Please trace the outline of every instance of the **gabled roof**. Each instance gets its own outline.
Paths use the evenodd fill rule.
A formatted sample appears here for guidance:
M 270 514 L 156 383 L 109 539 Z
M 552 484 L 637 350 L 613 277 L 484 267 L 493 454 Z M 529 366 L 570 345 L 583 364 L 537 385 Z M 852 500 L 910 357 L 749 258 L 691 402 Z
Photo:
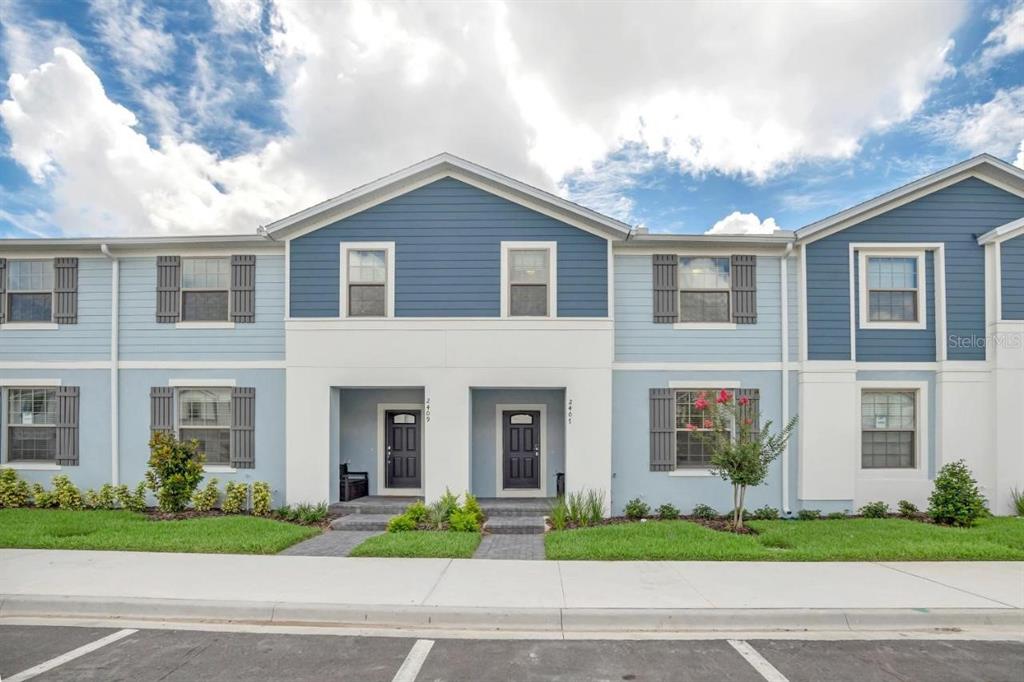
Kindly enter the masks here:
M 1024 218 L 1020 218 L 997 227 L 978 237 L 977 241 L 980 246 L 990 242 L 1000 242 L 1020 235 L 1024 235 Z
M 274 238 L 288 239 L 315 229 L 442 178 L 452 177 L 580 228 L 613 239 L 625 238 L 631 227 L 627 224 L 448 153 L 443 153 L 361 186 L 262 227 L 260 231 Z
M 798 241 L 812 241 L 860 222 L 872 216 L 892 209 L 969 177 L 976 177 L 1024 197 L 1024 171 L 989 154 L 981 154 L 922 178 L 821 220 L 798 229 L 796 235 Z

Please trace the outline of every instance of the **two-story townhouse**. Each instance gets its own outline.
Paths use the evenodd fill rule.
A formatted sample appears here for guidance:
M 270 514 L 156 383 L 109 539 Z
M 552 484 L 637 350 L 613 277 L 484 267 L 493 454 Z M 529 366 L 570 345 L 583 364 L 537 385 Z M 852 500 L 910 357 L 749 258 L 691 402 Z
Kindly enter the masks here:
M 259 229 L 257 236 L 7 241 L 0 243 L 0 446 L 3 462 L 37 481 L 65 472 L 82 486 L 142 480 L 150 431 L 167 430 L 201 441 L 211 473 L 222 480 L 268 480 L 278 502 L 338 500 L 340 466 L 368 473 L 370 494 L 436 497 L 448 489 L 490 497 L 550 497 L 562 488 L 603 490 L 614 514 L 633 496 L 689 508 L 698 502 L 729 509 L 729 488 L 710 473 L 704 443 L 687 430 L 699 392 L 725 389 L 750 398 L 747 416 L 763 427 L 800 415 L 798 435 L 748 501 L 753 506 L 843 510 L 874 499 L 924 501 L 937 468 L 949 460 L 967 458 L 997 511 L 1006 511 L 1010 487 L 1024 487 L 1024 414 L 1013 394 L 1024 375 L 1024 173 L 989 156 L 977 157 L 798 231 L 756 236 L 652 235 L 456 157 L 440 155 Z

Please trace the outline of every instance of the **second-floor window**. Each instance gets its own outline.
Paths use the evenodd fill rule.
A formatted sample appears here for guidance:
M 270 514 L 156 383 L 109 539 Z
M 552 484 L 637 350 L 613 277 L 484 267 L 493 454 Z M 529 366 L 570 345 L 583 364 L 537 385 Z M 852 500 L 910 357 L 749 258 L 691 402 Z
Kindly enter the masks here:
M 230 288 L 231 267 L 230 258 L 219 257 L 215 258 L 182 258 L 181 293 L 181 320 L 189 322 L 229 321 L 230 317 Z
M 918 259 L 914 257 L 885 257 L 869 256 L 867 260 L 868 321 L 873 322 L 920 322 L 918 316 Z
M 11 388 L 7 390 L 8 413 L 8 439 L 7 462 L 44 462 L 56 460 L 57 444 L 56 432 L 57 410 L 56 388 Z
M 684 323 L 727 322 L 731 320 L 730 304 L 731 286 L 730 257 L 682 257 L 679 263 L 679 321 Z
M 199 443 L 199 451 L 205 455 L 206 463 L 213 465 L 230 465 L 230 438 L 232 401 L 230 388 L 185 388 L 178 391 L 179 409 L 179 439 L 184 440 L 196 439 Z
M 8 322 L 51 322 L 53 317 L 53 298 L 54 272 L 52 260 L 10 260 L 7 265 L 8 276 L 7 289 Z
M 348 253 L 347 274 L 348 316 L 353 317 L 385 317 L 387 313 L 387 252 L 382 249 L 349 249 Z
M 509 316 L 545 317 L 549 315 L 548 306 L 550 279 L 550 269 L 549 264 L 550 252 L 546 249 L 511 249 L 508 256 L 509 280 Z

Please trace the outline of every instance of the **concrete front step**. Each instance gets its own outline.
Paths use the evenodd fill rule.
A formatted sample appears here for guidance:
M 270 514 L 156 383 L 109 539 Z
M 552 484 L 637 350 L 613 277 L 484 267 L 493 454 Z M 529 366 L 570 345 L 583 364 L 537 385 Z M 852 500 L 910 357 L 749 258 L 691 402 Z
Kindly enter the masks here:
M 396 514 L 385 514 L 357 513 L 337 518 L 331 521 L 330 526 L 332 530 L 351 531 L 381 531 L 386 530 L 388 521 Z
M 543 516 L 492 516 L 485 522 L 485 529 L 492 534 L 543 534 L 545 530 L 545 520 Z
M 511 498 L 485 498 L 478 500 L 482 509 L 489 518 L 523 516 L 527 517 L 536 516 L 548 516 L 553 499 L 543 498 L 525 498 L 521 499 Z

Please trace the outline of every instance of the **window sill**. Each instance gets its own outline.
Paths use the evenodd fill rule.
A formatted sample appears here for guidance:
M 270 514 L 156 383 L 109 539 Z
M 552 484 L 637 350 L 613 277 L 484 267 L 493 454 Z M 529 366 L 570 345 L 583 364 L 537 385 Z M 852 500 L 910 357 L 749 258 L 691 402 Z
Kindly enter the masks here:
M 211 473 L 230 474 L 237 473 L 237 469 L 233 467 L 225 465 L 204 465 L 203 469 L 205 473 Z
M 721 322 L 709 322 L 705 323 L 693 322 L 678 322 L 673 324 L 673 329 L 678 330 L 724 330 L 729 331 L 737 329 L 737 323 Z
M 6 322 L 0 326 L 0 330 L 44 331 L 56 331 L 59 327 L 58 323 L 32 322 Z
M 28 462 L 15 461 L 3 463 L 0 468 L 29 471 L 58 471 L 63 468 L 55 463 L 45 462 Z
M 859 322 L 858 328 L 864 330 L 923 330 L 927 329 L 926 324 L 921 322 Z
M 707 468 L 694 468 L 690 469 L 677 469 L 668 473 L 668 476 L 673 477 L 710 477 L 715 475 Z
M 923 478 L 927 478 L 927 471 L 924 467 L 906 468 L 864 468 L 862 467 L 858 469 L 858 475 L 867 478 L 897 480 Z
M 236 323 L 229 321 L 210 321 L 204 322 L 195 321 L 191 322 L 179 322 L 175 323 L 175 329 L 235 329 Z

